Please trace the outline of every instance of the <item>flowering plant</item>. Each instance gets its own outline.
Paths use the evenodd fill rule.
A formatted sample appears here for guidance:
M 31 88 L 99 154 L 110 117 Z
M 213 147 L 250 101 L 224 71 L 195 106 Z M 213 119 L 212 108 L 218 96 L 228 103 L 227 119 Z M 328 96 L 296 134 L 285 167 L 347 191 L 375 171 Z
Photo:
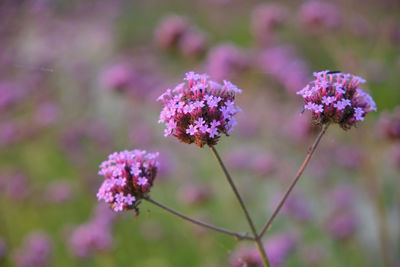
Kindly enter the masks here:
M 265 266 L 271 266 L 262 238 L 282 208 L 292 190 L 301 176 L 329 125 L 335 123 L 346 130 L 364 119 L 367 114 L 376 109 L 375 103 L 370 95 L 357 87 L 366 80 L 353 75 L 336 72 L 322 71 L 314 73 L 316 79 L 297 92 L 305 101 L 304 109 L 311 110 L 314 122 L 322 126 L 322 128 L 295 177 L 270 217 L 260 231 L 257 230 L 247 208 L 229 172 L 223 162 L 215 147 L 222 134 L 229 136 L 237 122 L 234 117 L 240 111 L 235 102 L 236 94 L 243 92 L 230 82 L 225 80 L 221 84 L 209 79 L 209 75 L 190 72 L 186 73 L 185 81 L 177 85 L 173 90 L 168 89 L 157 99 L 165 104 L 160 115 L 159 123 L 165 123 L 164 136 L 173 136 L 184 143 L 190 144 L 194 143 L 199 147 L 209 146 L 223 172 L 239 203 L 251 230 L 251 235 L 237 233 L 196 220 L 179 213 L 150 198 L 149 194 L 157 173 L 158 161 L 158 153 L 147 153 L 141 150 L 125 151 L 111 154 L 108 159 L 101 164 L 99 174 L 106 177 L 97 194 L 98 199 L 107 202 L 114 211 L 135 210 L 138 215 L 138 206 L 143 199 L 187 221 L 212 230 L 233 236 L 239 240 L 249 240 L 255 242 L 261 257 L 259 259 L 253 252 L 251 262 L 261 263 Z

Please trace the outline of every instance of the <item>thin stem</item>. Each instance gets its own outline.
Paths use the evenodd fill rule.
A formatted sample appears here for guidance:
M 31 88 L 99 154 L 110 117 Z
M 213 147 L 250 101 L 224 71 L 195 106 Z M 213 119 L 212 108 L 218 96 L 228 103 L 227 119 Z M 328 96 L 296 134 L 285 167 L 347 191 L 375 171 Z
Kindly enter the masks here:
M 251 229 L 255 241 L 260 252 L 265 266 L 269 267 L 270 265 L 267 255 L 263 247 L 263 245 L 261 240 L 262 239 L 258 237 L 257 231 L 253 222 L 250 216 L 246 206 L 235 185 L 231 176 L 226 168 L 214 146 L 210 146 L 210 148 L 218 163 L 222 169 L 225 175 L 227 180 L 235 194 L 246 217 L 248 223 Z
M 249 236 L 234 232 L 221 228 L 196 220 L 179 213 L 150 198 L 151 197 L 146 196 L 144 199 L 153 204 L 172 214 L 181 218 L 182 219 L 190 222 L 205 228 L 218 232 L 233 236 L 237 239 L 240 240 L 254 240 L 254 238 Z
M 325 124 L 322 128 L 320 133 L 318 135 L 313 144 L 309 150 L 305 159 L 303 163 L 297 173 L 294 179 L 283 197 L 273 213 L 264 226 L 258 237 L 260 238 L 263 236 L 270 226 L 275 218 L 278 214 L 289 195 L 298 181 L 310 160 L 319 143 L 321 139 L 325 133 L 328 127 L 328 124 Z

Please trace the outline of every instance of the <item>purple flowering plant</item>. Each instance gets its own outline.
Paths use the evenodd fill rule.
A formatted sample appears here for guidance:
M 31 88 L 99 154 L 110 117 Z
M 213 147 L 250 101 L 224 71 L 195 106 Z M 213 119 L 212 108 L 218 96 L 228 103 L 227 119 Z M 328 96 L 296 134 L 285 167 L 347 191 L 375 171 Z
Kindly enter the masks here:
M 198 74 L 192 71 L 187 73 L 183 83 L 178 84 L 174 89 L 168 89 L 157 100 L 162 102 L 163 106 L 158 123 L 165 124 L 164 137 L 173 136 L 183 143 L 190 144 L 194 143 L 201 148 L 207 145 L 215 157 L 224 174 L 240 205 L 251 231 L 250 235 L 231 231 L 186 216 L 152 199 L 149 195 L 157 174 L 159 153 L 148 153 L 143 150 L 137 150 L 116 152 L 110 155 L 107 160 L 101 163 L 99 172 L 105 179 L 98 191 L 97 198 L 107 203 L 116 212 L 132 210 L 138 215 L 139 211 L 138 207 L 142 199 L 149 202 L 180 218 L 205 228 L 232 236 L 239 240 L 253 241 L 257 246 L 259 257 L 253 254 L 251 262 L 257 262 L 257 265 L 271 266 L 271 261 L 274 265 L 273 255 L 269 258 L 266 250 L 262 240 L 267 231 L 276 217 L 284 206 L 290 194 L 309 162 L 321 139 L 331 124 L 338 124 L 342 129 L 347 130 L 363 120 L 369 112 L 377 110 L 376 105 L 371 96 L 358 87 L 366 80 L 354 75 L 337 72 L 331 72 L 327 70 L 314 73 L 316 79 L 308 84 L 296 94 L 303 96 L 305 104 L 302 109 L 311 111 L 313 121 L 321 126 L 321 130 L 310 148 L 302 165 L 261 230 L 257 230 L 246 205 L 240 194 L 236 185 L 215 147 L 222 135 L 229 136 L 236 124 L 235 116 L 240 110 L 235 101 L 236 95 L 243 92 L 237 86 L 226 80 L 221 83 L 211 80 L 207 74 Z

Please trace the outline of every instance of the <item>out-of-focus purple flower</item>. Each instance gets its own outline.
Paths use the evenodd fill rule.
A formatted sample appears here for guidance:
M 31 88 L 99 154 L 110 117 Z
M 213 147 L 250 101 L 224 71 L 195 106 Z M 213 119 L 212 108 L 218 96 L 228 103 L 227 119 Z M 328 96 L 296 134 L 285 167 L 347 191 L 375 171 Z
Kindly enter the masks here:
M 164 149 L 165 150 L 160 150 L 159 162 L 159 166 L 158 171 L 159 181 L 160 181 L 166 178 L 170 175 L 174 174 L 174 170 L 177 168 L 177 164 L 176 157 L 170 150 Z
M 260 151 L 252 149 L 249 149 L 245 147 L 238 147 L 228 153 L 227 160 L 229 167 L 237 169 L 244 171 L 248 171 L 254 173 L 258 175 L 263 176 L 270 174 L 277 169 L 277 163 L 276 159 L 272 155 L 272 154 L 264 151 Z
M 307 200 L 303 195 L 298 193 L 295 193 L 290 195 L 285 203 L 282 208 L 281 212 L 282 214 L 286 214 L 290 216 L 299 221 L 305 222 L 306 221 L 310 221 L 313 217 L 312 210 L 310 204 Z M 279 203 L 280 199 L 281 201 L 282 196 L 280 196 L 273 200 L 274 206 L 271 208 L 276 208 L 276 207 Z
M 349 74 L 345 74 L 340 72 L 332 73 L 328 71 L 315 72 L 314 75 L 317 78 L 297 93 L 303 97 L 305 104 L 303 108 L 311 111 L 314 121 L 318 124 L 324 124 L 333 122 L 338 124 L 345 130 L 349 129 L 358 122 L 364 120 L 365 115 L 372 111 L 377 111 L 376 104 L 370 95 L 359 88 L 360 83 L 364 83 L 366 81 L 360 77 Z
M 112 226 L 112 224 L 117 217 L 115 212 L 114 212 L 109 208 L 107 204 L 103 203 L 99 203 L 95 208 L 93 213 L 91 221 L 95 222 L 99 224 L 103 224 L 105 226 Z
M 353 212 L 349 210 L 343 210 L 345 211 L 340 211 L 332 214 L 328 222 L 328 230 L 333 237 L 340 240 L 343 239 L 350 237 L 356 230 L 357 226 L 357 219 Z
M 334 211 L 338 210 L 342 210 L 348 208 L 352 208 L 354 199 L 357 194 L 357 192 L 353 186 L 349 185 L 339 185 L 328 192 L 326 202 L 327 200 L 327 205 L 329 205 Z
M 34 232 L 25 238 L 23 246 L 16 251 L 14 257 L 16 265 L 20 267 L 41 267 L 50 266 L 50 260 L 52 252 L 51 240 L 45 233 L 41 232 Z
M 235 104 L 235 98 L 236 94 L 242 91 L 230 82 L 225 80 L 223 85 L 209 79 L 207 74 L 197 74 L 193 72 L 187 72 L 185 82 L 178 85 L 173 90 L 169 89 L 157 99 L 163 102 L 164 106 L 160 116 L 159 123 L 166 123 L 166 128 L 164 131 L 164 136 L 174 136 L 183 142 L 189 144 L 194 143 L 200 147 L 206 145 L 216 145 L 221 134 L 229 135 L 237 123 L 234 117 L 240 110 Z
M 360 167 L 363 163 L 364 157 L 365 159 L 365 154 L 363 150 L 359 147 L 353 146 L 347 146 L 336 145 L 336 146 L 331 148 L 333 149 L 335 155 L 334 158 L 337 163 L 341 166 L 351 169 L 354 169 Z
M 58 118 L 60 114 L 58 106 L 55 103 L 51 102 L 46 102 L 41 104 L 40 104 L 38 108 L 35 113 L 35 120 L 39 125 L 43 126 L 47 126 L 52 124 L 55 123 Z
M 257 61 L 261 71 L 277 80 L 289 93 L 296 92 L 300 88 L 306 83 L 309 70 L 308 69 L 308 65 L 298 56 L 294 47 L 286 45 L 281 46 L 273 47 L 263 51 L 258 57 Z
M 135 124 L 130 128 L 129 135 L 130 142 L 135 146 L 138 145 L 146 146 L 151 144 L 153 140 L 151 126 L 144 122 L 141 123 L 139 124 L 140 123 Z
M 0 174 L 0 193 L 10 199 L 15 200 L 22 200 L 27 198 L 30 192 L 30 188 L 27 177 L 24 173 L 20 172 L 9 172 L 7 171 Z
M 51 203 L 57 203 L 55 204 L 63 203 L 68 201 L 72 198 L 73 194 L 73 191 L 70 184 L 66 181 L 58 180 L 59 181 L 54 181 L 47 186 L 45 190 L 44 195 L 45 199 Z
M 15 84 L 7 82 L 0 82 L 0 111 L 4 110 L 17 103 L 18 101 L 21 97 L 21 90 L 19 90 Z
M 222 45 L 215 46 L 210 49 L 207 55 L 207 64 L 206 68 L 208 73 L 214 78 L 218 80 L 226 79 L 230 79 L 232 78 L 249 67 L 249 59 L 247 55 L 241 50 L 236 46 L 232 44 L 220 44 Z
M 207 44 L 206 39 L 204 34 L 200 32 L 191 31 L 189 32 L 184 34 L 182 38 L 180 39 L 179 43 L 179 47 L 183 55 L 187 56 L 188 57 L 197 57 L 201 55 L 206 49 L 207 48 Z
M 0 147 L 2 147 L 10 145 L 15 143 L 24 137 L 23 127 L 22 126 L 19 122 L 10 120 L 8 121 L 0 122 Z
M 356 215 L 354 212 L 354 200 L 357 194 L 357 192 L 352 186 L 348 185 L 342 185 L 337 187 L 330 191 L 327 195 L 327 204 L 331 211 L 327 220 L 327 229 L 332 236 L 336 239 L 344 239 L 350 237 L 354 233 L 356 229 L 358 224 Z
M 249 168 L 250 161 L 249 160 L 253 155 L 252 151 L 251 151 L 246 147 L 238 147 L 228 153 L 226 158 L 227 164 L 230 168 L 240 169 L 241 170 L 245 170 Z
M 176 47 L 181 38 L 185 34 L 189 27 L 187 20 L 183 17 L 176 15 L 168 15 L 162 19 L 155 30 L 154 34 L 156 45 L 164 49 L 170 49 Z
M 254 137 L 259 131 L 261 127 L 261 124 L 257 116 L 249 116 L 249 114 L 247 114 L 243 112 L 243 113 L 238 114 L 238 131 L 237 129 L 238 134 L 239 134 L 244 137 Z
M 267 240 L 265 245 L 265 249 L 270 261 L 271 265 L 276 267 L 283 266 L 285 261 L 290 253 L 294 250 L 297 242 L 297 238 L 293 234 L 287 233 L 282 233 L 271 237 Z
M 105 70 L 105 71 L 102 75 L 102 84 L 106 87 L 115 90 L 121 91 L 129 89 L 132 83 L 133 75 L 133 69 L 128 64 L 120 63 L 118 64 L 112 65 Z
M 288 119 L 288 123 L 286 123 L 283 127 L 283 134 L 290 139 L 296 142 L 305 141 L 306 141 L 309 136 L 313 133 L 314 128 L 311 122 L 309 114 L 300 114 L 296 113 Z
M 191 184 L 185 184 L 180 188 L 179 192 L 179 196 L 182 202 L 188 205 L 195 205 L 202 204 L 209 200 L 211 198 L 212 194 L 211 188 L 207 186 L 203 186 Z
M 252 159 L 247 159 L 251 162 L 249 167 L 251 171 L 257 174 L 262 175 L 266 175 L 270 174 L 275 171 L 277 167 L 277 163 L 274 157 L 270 154 L 266 152 L 262 152 L 255 155 L 254 155 Z
M 394 45 L 399 45 L 400 43 L 400 27 L 397 22 L 391 18 L 387 18 L 382 24 L 381 22 L 381 27 L 380 32 L 383 32 L 389 41 Z
M 3 238 L 1 236 L 0 238 L 0 262 L 5 258 L 7 250 L 6 248 L 6 244 Z
M 112 138 L 109 127 L 100 121 L 93 119 L 77 124 L 71 123 L 64 131 L 61 136 L 62 146 L 66 153 L 73 162 L 77 164 L 81 164 L 85 159 L 85 149 L 88 142 L 94 144 L 96 148 L 106 152 L 111 146 L 111 140 Z
M 81 258 L 87 258 L 91 256 L 94 252 L 101 251 L 108 251 L 112 246 L 112 236 L 109 227 L 107 227 L 102 224 L 95 221 L 91 221 L 81 225 L 74 229 L 70 236 L 68 244 L 70 250 L 76 257 Z
M 110 65 L 102 74 L 101 78 L 101 82 L 104 87 L 112 90 L 126 94 L 134 98 L 146 99 L 148 97 L 152 95 L 157 88 L 158 82 L 154 74 L 149 70 L 144 61 L 146 59 L 138 59 L 137 62 L 141 61 L 142 65 L 136 64 L 138 65 L 130 64 L 125 61 L 121 61 Z
M 252 23 L 251 25 L 253 34 L 256 40 L 262 44 L 266 44 L 266 43 L 270 42 L 273 31 L 282 24 L 285 20 L 287 16 L 287 11 L 285 7 L 278 4 L 261 4 L 254 9 L 252 13 Z
M 259 251 L 255 247 L 247 245 L 240 245 L 234 252 L 231 257 L 230 262 L 230 266 L 233 267 L 245 267 L 249 266 L 254 267 L 262 267 L 264 266 L 260 255 L 259 256 Z
M 93 140 L 98 144 L 104 147 L 108 147 L 110 145 L 112 137 L 109 128 L 101 121 L 95 120 L 91 120 L 90 122 L 85 124 L 85 132 L 87 136 Z
M 266 242 L 264 248 L 269 258 L 272 267 L 278 267 L 283 266 L 284 263 L 288 256 L 293 250 L 295 247 L 298 239 L 291 234 L 283 233 L 270 237 Z M 240 245 L 235 251 L 232 256 L 230 262 L 230 266 L 235 267 L 244 267 L 249 266 L 256 267 L 260 267 L 264 266 L 259 252 L 256 247 L 247 245 Z
M 156 160 L 160 153 L 146 153 L 146 151 L 136 150 L 116 152 L 108 156 L 108 159 L 100 164 L 100 170 L 97 174 L 104 176 L 105 180 L 99 189 L 97 195 L 98 200 L 103 200 L 111 206 L 114 211 L 118 211 L 134 209 L 138 215 L 139 200 L 148 194 L 156 176 L 159 164 L 157 160 Z
M 109 251 L 112 247 L 112 241 L 113 241 L 111 232 L 112 230 L 112 224 L 116 217 L 116 214 L 109 209 L 103 202 L 95 207 L 92 217 L 89 221 L 85 223 L 78 226 L 72 230 L 68 237 L 68 247 L 71 253 L 75 256 L 79 258 L 86 258 L 91 257 L 94 253 L 104 251 Z
M 400 106 L 397 106 L 391 114 L 387 112 L 383 112 L 379 119 L 377 126 L 377 130 L 380 135 L 381 136 L 390 140 L 400 140 Z
M 319 31 L 334 29 L 338 28 L 341 24 L 342 19 L 340 10 L 333 4 L 327 2 L 317 1 L 312 0 L 303 3 L 299 10 L 299 16 L 300 22 L 306 29 L 310 29 L 312 31 Z

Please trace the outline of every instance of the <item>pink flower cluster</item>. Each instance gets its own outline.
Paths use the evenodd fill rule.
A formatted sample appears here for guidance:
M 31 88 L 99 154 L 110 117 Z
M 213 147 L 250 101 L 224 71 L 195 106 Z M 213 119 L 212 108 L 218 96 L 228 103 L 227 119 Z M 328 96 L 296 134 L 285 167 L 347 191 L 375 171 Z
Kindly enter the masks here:
M 216 145 L 221 134 L 229 135 L 232 131 L 236 123 L 234 115 L 238 113 L 239 109 L 235 104 L 235 99 L 236 93 L 241 93 L 240 89 L 230 82 L 225 80 L 223 85 L 208 79 L 210 78 L 205 74 L 197 74 L 193 72 L 188 72 L 185 79 L 187 81 L 176 86 L 173 90 L 169 89 L 157 99 L 165 104 L 160 116 L 159 123 L 166 123 L 166 128 L 164 132 L 164 136 L 172 135 L 176 137 L 181 141 L 189 144 L 193 143 L 202 148 L 205 144 L 210 145 Z
M 373 110 L 377 110 L 375 102 L 369 94 L 358 88 L 360 84 L 365 82 L 363 78 L 350 74 L 346 74 L 339 72 L 329 72 L 328 70 L 314 73 L 316 79 L 301 90 L 296 93 L 302 96 L 305 102 L 304 109 L 311 110 L 314 121 L 318 124 L 324 124 L 332 122 L 337 123 L 344 129 L 349 129 L 359 121 L 363 121 L 366 114 Z
M 103 175 L 106 179 L 98 190 L 97 197 L 99 200 L 103 200 L 111 206 L 114 211 L 118 211 L 134 209 L 138 213 L 139 200 L 145 196 L 149 192 L 157 173 L 157 171 L 159 164 L 156 159 L 159 155 L 159 153 L 146 153 L 146 151 L 138 150 L 116 152 L 110 155 L 107 160 L 101 163 L 100 168 L 99 175 Z

